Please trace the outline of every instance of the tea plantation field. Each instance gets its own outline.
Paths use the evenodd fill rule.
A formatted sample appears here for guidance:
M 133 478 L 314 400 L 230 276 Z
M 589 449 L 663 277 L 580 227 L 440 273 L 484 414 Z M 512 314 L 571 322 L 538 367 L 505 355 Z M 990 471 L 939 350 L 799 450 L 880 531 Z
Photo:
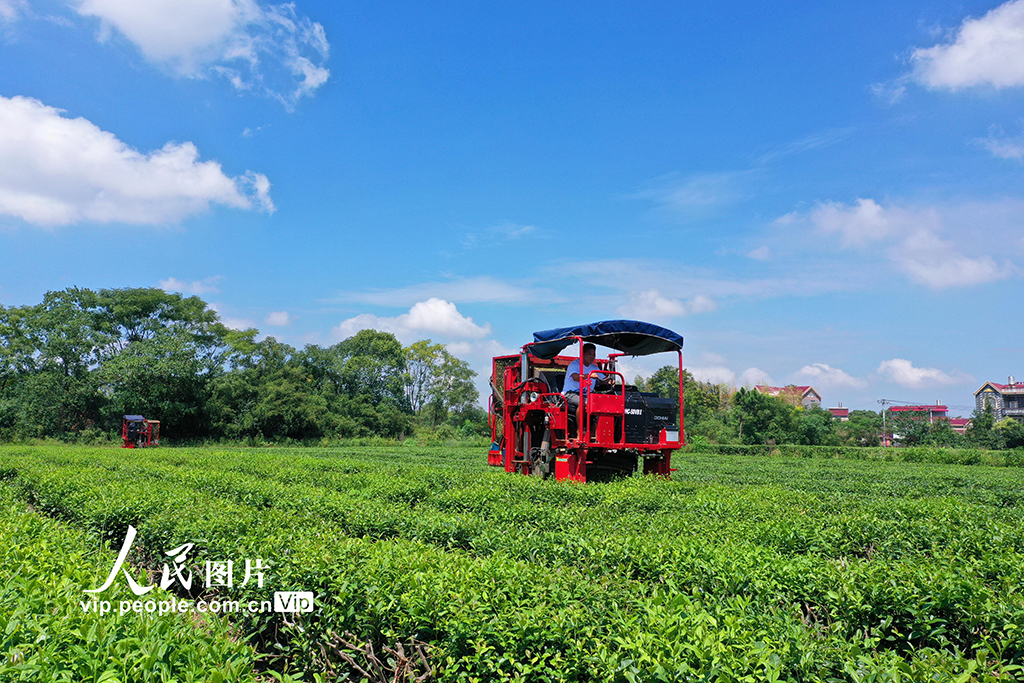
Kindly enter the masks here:
M 0 680 L 137 681 L 205 680 L 678 681 L 984 681 L 1024 679 L 1024 467 L 677 454 L 672 481 L 638 477 L 605 484 L 574 485 L 514 476 L 486 466 L 483 449 L 412 446 L 389 447 L 126 450 L 59 446 L 0 446 Z M 167 589 L 134 596 L 122 571 L 105 591 L 93 593 L 110 575 L 129 528 L 137 532 L 124 566 L 139 586 L 163 583 L 162 567 L 169 566 Z M 311 612 L 262 610 L 282 591 L 312 592 L 316 598 Z M 131 603 L 185 601 L 189 609 L 162 614 L 133 608 Z M 233 560 L 233 583 L 203 581 L 209 569 Z M 113 611 L 103 615 L 81 605 L 95 599 L 109 599 Z M 198 603 L 262 607 L 199 612 Z M 264 586 L 256 585 L 256 559 L 265 567 Z M 187 590 L 174 570 L 193 575 Z M 189 542 L 186 562 L 174 561 Z

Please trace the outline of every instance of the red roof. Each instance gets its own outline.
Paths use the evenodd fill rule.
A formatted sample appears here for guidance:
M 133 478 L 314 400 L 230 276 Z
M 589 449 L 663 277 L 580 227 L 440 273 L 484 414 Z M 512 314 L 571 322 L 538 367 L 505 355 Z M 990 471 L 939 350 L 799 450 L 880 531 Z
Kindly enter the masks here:
M 951 426 L 965 426 L 971 422 L 971 418 L 950 418 L 949 422 Z
M 849 408 L 829 408 L 828 410 L 836 417 L 849 417 Z
M 988 382 L 986 383 L 1001 391 L 1009 389 L 1020 390 L 1024 390 L 1024 382 L 1016 382 L 1012 385 L 1008 384 L 1001 384 L 993 382 Z

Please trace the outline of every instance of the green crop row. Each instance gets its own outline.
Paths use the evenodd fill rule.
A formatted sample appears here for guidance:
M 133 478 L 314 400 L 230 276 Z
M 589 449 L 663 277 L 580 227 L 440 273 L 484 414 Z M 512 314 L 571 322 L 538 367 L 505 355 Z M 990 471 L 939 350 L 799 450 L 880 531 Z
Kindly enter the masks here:
M 158 563 L 162 551 L 191 540 L 206 557 L 261 557 L 274 563 L 270 590 L 312 590 L 318 595 L 316 612 L 293 619 L 273 614 L 239 615 L 235 625 L 266 652 L 284 656 L 274 666 L 291 673 L 345 670 L 330 646 L 344 637 L 372 640 L 378 647 L 424 640 L 441 680 L 695 680 L 851 680 L 1013 675 L 1024 658 L 1024 540 L 1018 471 L 908 464 L 677 456 L 674 482 L 640 477 L 602 485 L 577 486 L 513 476 L 482 466 L 479 452 L 436 449 L 238 450 L 117 451 L 94 448 L 0 448 L 0 474 L 16 494 L 45 512 L 119 543 L 130 523 L 138 529 L 143 562 Z M 266 596 L 250 587 L 232 592 L 242 598 Z
M 835 458 L 851 460 L 870 460 L 900 462 L 922 462 L 944 464 L 974 465 L 978 464 L 1001 467 L 1024 467 L 1024 449 L 1020 448 L 1009 450 L 988 450 L 972 448 L 952 448 L 932 446 L 893 447 L 815 446 L 792 444 L 757 444 L 753 445 L 739 444 L 713 444 L 702 441 L 684 449 L 685 453 L 732 456 L 764 456 L 806 458 Z
M 223 619 L 208 614 L 201 620 L 189 615 L 128 610 L 122 614 L 122 601 L 133 603 L 138 600 L 122 581 L 97 596 L 83 592 L 100 584 L 115 562 L 115 553 L 98 545 L 95 538 L 26 509 L 24 502 L 14 500 L 10 488 L 0 488 L 0 669 L 0 681 L 54 681 L 110 683 L 185 681 L 255 681 L 256 652 Z M 168 605 L 173 596 L 158 589 L 145 596 L 147 600 Z

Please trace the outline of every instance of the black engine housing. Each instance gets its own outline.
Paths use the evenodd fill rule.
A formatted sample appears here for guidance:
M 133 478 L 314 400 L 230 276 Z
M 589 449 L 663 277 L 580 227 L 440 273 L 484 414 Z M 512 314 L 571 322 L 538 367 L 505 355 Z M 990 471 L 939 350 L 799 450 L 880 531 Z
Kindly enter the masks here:
M 672 399 L 663 398 L 654 393 L 640 392 L 628 386 L 625 395 L 625 406 L 624 427 L 626 443 L 659 443 L 661 429 L 669 431 L 678 430 L 678 402 Z

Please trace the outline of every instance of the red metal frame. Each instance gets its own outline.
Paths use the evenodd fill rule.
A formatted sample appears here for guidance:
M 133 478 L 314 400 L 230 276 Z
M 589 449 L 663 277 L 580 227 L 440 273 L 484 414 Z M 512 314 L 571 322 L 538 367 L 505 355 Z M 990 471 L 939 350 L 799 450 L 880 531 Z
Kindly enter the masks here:
M 681 350 L 677 351 L 679 372 L 678 433 L 670 435 L 663 427 L 656 443 L 631 443 L 626 441 L 625 417 L 626 389 L 623 374 L 610 369 L 610 363 L 625 353 L 610 354 L 609 359 L 594 359 L 602 375 L 619 377 L 618 390 L 613 393 L 596 393 L 590 390 L 596 379 L 591 373 L 580 378 L 581 399 L 574 427 L 570 429 L 570 422 L 564 397 L 547 386 L 546 380 L 534 374 L 546 368 L 565 369 L 575 358 L 568 356 L 540 359 L 530 354 L 530 345 L 525 345 L 520 355 L 494 357 L 492 367 L 492 393 L 488 407 L 492 444 L 488 454 L 488 465 L 504 467 L 506 471 L 537 475 L 536 449 L 539 445 L 542 455 L 554 459 L 547 471 L 558 480 L 588 481 L 588 465 L 602 467 L 615 460 L 628 463 L 632 457 L 641 460 L 643 473 L 669 477 L 671 470 L 671 453 L 684 445 L 683 420 L 683 370 Z M 577 337 L 581 368 L 584 339 Z M 528 366 L 525 380 L 522 366 L 523 358 L 527 359 Z M 547 436 L 549 446 L 545 453 L 542 433 Z

